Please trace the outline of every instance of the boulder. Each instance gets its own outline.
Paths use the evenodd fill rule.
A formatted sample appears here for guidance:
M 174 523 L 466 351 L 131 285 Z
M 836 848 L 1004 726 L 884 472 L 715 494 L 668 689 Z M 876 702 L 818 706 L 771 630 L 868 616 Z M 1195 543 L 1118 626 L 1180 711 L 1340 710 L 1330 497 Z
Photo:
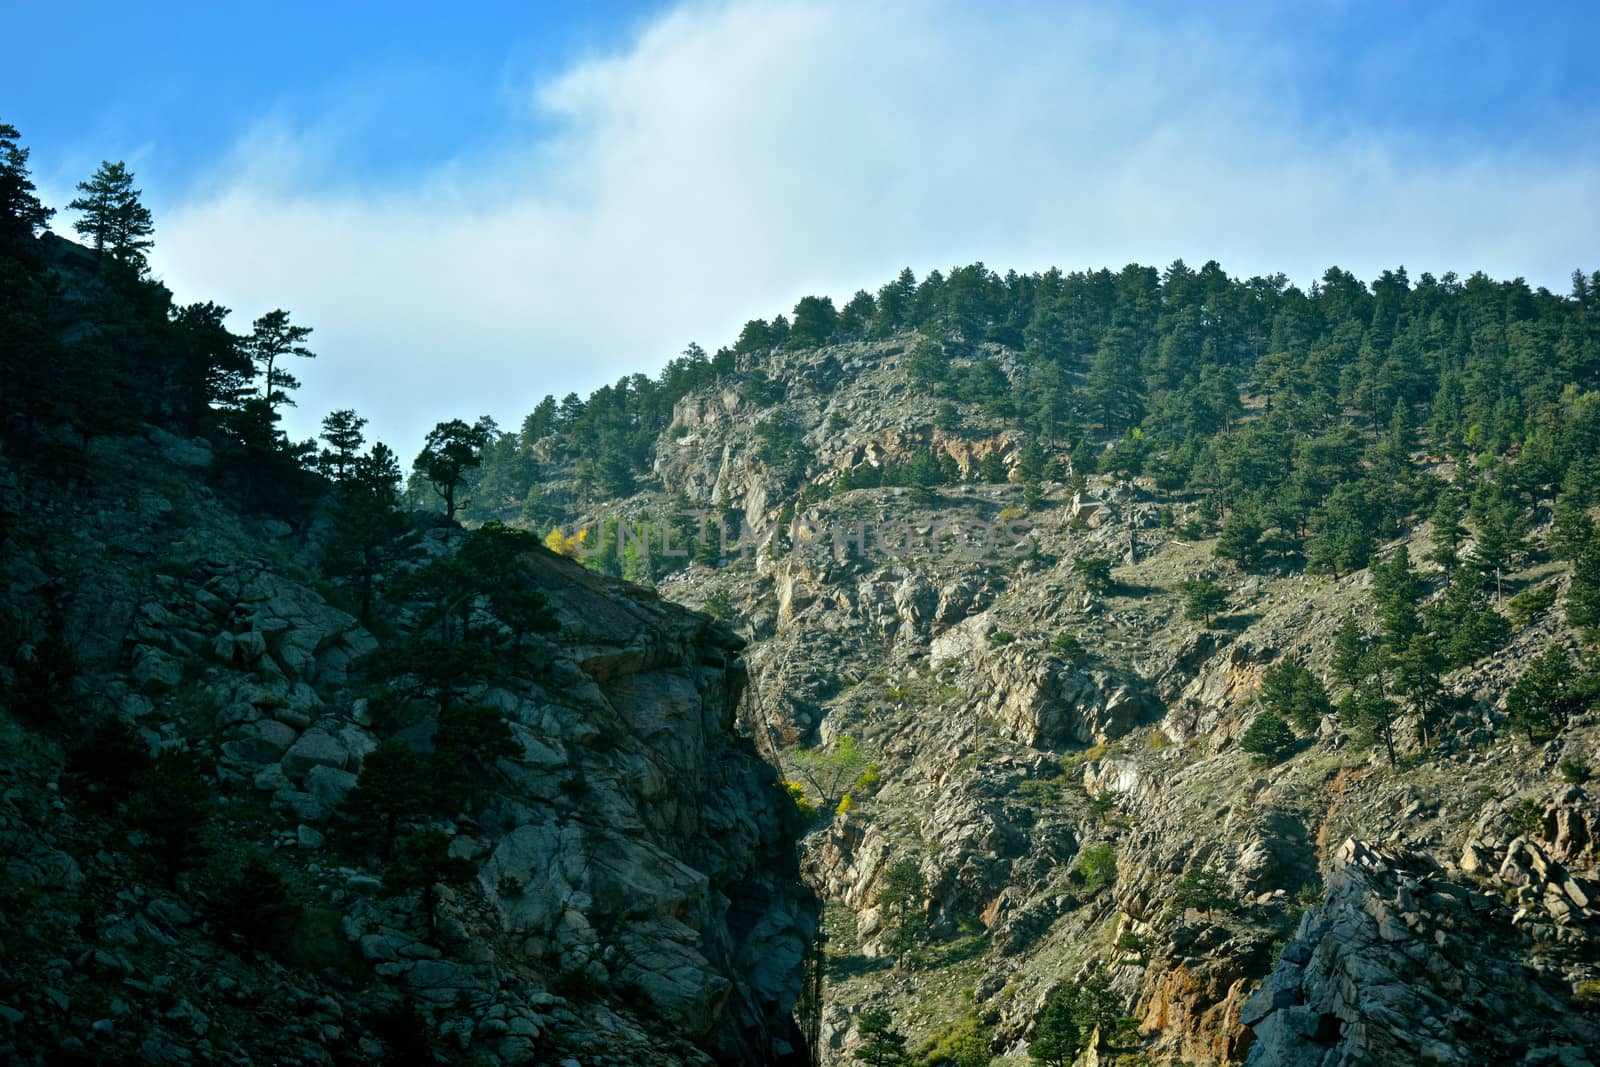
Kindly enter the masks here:
M 152 647 L 143 646 L 136 653 L 130 676 L 137 687 L 145 693 L 158 694 L 169 692 L 181 685 L 183 677 L 182 665 L 174 658 Z
M 296 732 L 290 725 L 274 719 L 264 719 L 249 723 L 240 728 L 235 739 L 224 743 L 221 748 L 225 756 L 251 763 L 276 763 L 295 742 Z
M 319 764 L 311 767 L 304 777 L 304 786 L 306 791 L 330 807 L 339 807 L 357 783 L 357 776 L 348 771 L 336 768 L 332 766 Z
M 1088 762 L 1084 767 L 1083 777 L 1085 790 L 1092 796 L 1099 796 L 1108 793 L 1132 793 L 1138 788 L 1141 779 L 1137 761 L 1131 756 L 1111 756 L 1102 759 Z
M 323 766 L 340 769 L 344 768 L 349 758 L 348 748 L 341 739 L 319 728 L 306 730 L 281 756 L 285 774 L 297 781 L 305 777 L 314 767 Z

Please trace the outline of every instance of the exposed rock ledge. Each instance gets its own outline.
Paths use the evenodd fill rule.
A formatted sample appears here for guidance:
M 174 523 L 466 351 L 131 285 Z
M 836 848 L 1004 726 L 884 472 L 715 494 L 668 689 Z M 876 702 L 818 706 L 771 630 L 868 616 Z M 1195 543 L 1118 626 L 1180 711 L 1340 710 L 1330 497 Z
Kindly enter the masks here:
M 1593 1064 L 1586 1051 L 1600 1047 L 1600 1024 L 1570 1006 L 1558 936 L 1518 922 L 1499 898 L 1453 880 L 1419 854 L 1382 851 L 1352 839 L 1340 846 L 1327 873 L 1325 903 L 1307 912 L 1274 971 L 1245 1005 L 1240 1020 L 1256 1034 L 1246 1063 L 1260 1067 L 1330 1067 L 1349 1064 Z

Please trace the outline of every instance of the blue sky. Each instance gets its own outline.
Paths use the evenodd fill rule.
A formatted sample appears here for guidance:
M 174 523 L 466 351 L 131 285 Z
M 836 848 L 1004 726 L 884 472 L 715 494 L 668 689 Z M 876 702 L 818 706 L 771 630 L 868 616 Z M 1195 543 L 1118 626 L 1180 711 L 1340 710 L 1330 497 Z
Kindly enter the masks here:
M 489 413 L 512 427 L 544 392 L 583 391 L 634 370 L 653 370 L 692 339 L 715 348 L 746 318 L 784 310 L 807 291 L 845 296 L 909 264 L 919 271 L 980 259 L 1000 269 L 1217 259 L 1234 274 L 1283 271 L 1304 282 L 1334 262 L 1370 277 L 1382 268 L 1482 270 L 1563 289 L 1573 267 L 1600 268 L 1600 68 L 1600 5 L 1407 5 L 1348 3 L 1132 8 L 882 2 L 479 4 L 464 16 L 437 4 L 337 5 L 15 4 L 6 18 L 26 47 L 0 70 L 0 117 L 22 128 L 42 190 L 58 206 L 102 157 L 127 159 L 157 216 L 156 272 L 184 299 L 219 299 L 247 319 L 279 305 L 314 327 L 320 360 L 304 369 L 297 433 L 335 406 L 357 406 L 404 452 L 439 418 Z
M 70 185 L 109 152 L 136 160 L 152 198 L 179 197 L 254 126 L 269 118 L 312 129 L 331 120 L 347 132 L 335 180 L 375 181 L 401 177 L 417 164 L 495 150 L 511 137 L 525 135 L 531 87 L 582 57 L 621 47 L 661 5 L 604 0 L 582 3 L 481 3 L 465 18 L 439 2 L 222 4 L 196 1 L 137 5 L 120 2 L 21 4 L 6 20 L 20 26 L 19 39 L 68 47 L 37 47 L 10 57 L 0 76 L 11 122 L 28 129 L 37 168 L 47 177 Z

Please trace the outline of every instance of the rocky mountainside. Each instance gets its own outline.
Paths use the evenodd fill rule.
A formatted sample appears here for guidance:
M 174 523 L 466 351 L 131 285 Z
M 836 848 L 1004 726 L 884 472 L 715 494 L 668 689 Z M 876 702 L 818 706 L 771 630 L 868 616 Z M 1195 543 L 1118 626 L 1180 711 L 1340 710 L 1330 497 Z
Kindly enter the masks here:
M 388 780 L 374 818 L 425 827 L 382 862 L 370 855 L 378 834 L 352 817 L 356 794 L 381 788 L 373 761 L 395 748 L 416 767 L 444 745 L 445 709 L 423 715 L 383 748 L 385 687 L 368 677 L 368 658 L 413 631 L 404 617 L 370 633 L 317 572 L 329 519 L 318 511 L 300 526 L 240 510 L 214 482 L 211 446 L 149 430 L 82 443 L 63 433 L 29 455 L 4 457 L 4 700 L 0 811 L 0 1059 L 17 1063 L 795 1063 L 800 1039 L 791 1017 L 817 909 L 797 875 L 790 804 L 734 721 L 747 683 L 739 639 L 709 620 L 538 549 L 516 563 L 557 619 L 554 632 L 523 638 L 521 664 L 453 695 L 504 720 L 512 743 L 465 777 L 449 805 L 421 819 L 412 799 L 429 785 L 421 776 Z M 422 558 L 450 559 L 468 535 L 450 523 L 426 532 Z
M 1047 1003 L 1062 990 L 1108 981 L 1115 1009 L 1090 1043 L 1086 1063 L 1591 1063 L 1600 1044 L 1600 914 L 1594 794 L 1585 769 L 1600 766 L 1600 718 L 1585 709 L 1537 744 L 1506 727 L 1505 692 L 1540 648 L 1578 644 L 1563 615 L 1569 571 L 1541 550 L 1551 533 L 1548 503 L 1534 512 L 1527 551 L 1502 579 L 1505 592 L 1543 589 L 1544 609 L 1518 618 L 1501 648 L 1442 677 L 1447 722 L 1427 744 L 1401 723 L 1396 764 L 1331 713 L 1272 764 L 1240 749 L 1268 667 L 1292 659 L 1331 680 L 1340 624 L 1376 625 L 1371 569 L 1321 575 L 1290 567 L 1242 568 L 1215 555 L 1204 495 L 1159 489 L 1147 479 L 1089 474 L 1022 486 L 1023 440 L 1004 421 L 967 408 L 958 432 L 904 367 L 916 337 L 774 351 L 740 363 L 787 387 L 779 399 L 726 383 L 689 392 L 656 443 L 653 478 L 641 493 L 589 503 L 579 522 L 600 535 L 608 518 L 670 526 L 683 504 L 780 534 L 756 550 L 708 553 L 659 581 L 663 597 L 723 614 L 749 642 L 741 724 L 818 811 L 801 846 L 806 878 L 826 903 L 827 971 L 822 1063 L 852 1063 L 866 1009 L 886 1009 L 913 1047 L 975 1029 L 993 1055 L 1023 1061 Z M 934 487 L 849 488 L 926 450 L 957 475 Z M 867 758 L 867 772 L 821 791 L 805 772 L 846 739 Z M 775 423 L 790 427 L 806 460 L 798 490 L 762 441 Z M 1183 581 L 1210 576 L 1226 594 L 1217 618 L 1188 617 Z M 1420 520 L 1376 555 L 1427 555 L 1429 524 Z M 915 938 L 890 885 L 914 870 Z M 1444 596 L 1445 574 L 1424 565 L 1419 605 Z M 1012 478 L 964 483 L 995 456 Z M 1076 561 L 1110 560 L 1109 581 L 1090 581 Z M 983 348 L 1009 376 L 1019 372 L 1012 352 Z

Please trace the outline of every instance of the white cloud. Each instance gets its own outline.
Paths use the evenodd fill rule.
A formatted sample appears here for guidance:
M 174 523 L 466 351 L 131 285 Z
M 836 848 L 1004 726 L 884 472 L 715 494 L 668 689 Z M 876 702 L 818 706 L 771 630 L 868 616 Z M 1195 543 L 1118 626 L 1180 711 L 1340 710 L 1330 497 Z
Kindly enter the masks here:
M 338 183 L 339 124 L 309 132 L 269 122 L 237 148 L 195 197 L 160 217 L 156 269 L 183 298 L 212 298 L 251 315 L 282 305 L 313 327 L 321 361 L 303 368 L 301 434 L 331 407 L 355 406 L 404 451 L 438 418 L 491 413 L 512 427 L 544 392 L 583 391 L 637 370 L 651 372 L 693 338 L 712 348 L 731 339 L 743 319 L 787 309 L 799 295 L 877 286 L 907 262 L 921 271 L 980 259 L 998 269 L 1218 260 L 1235 275 L 1282 271 L 1304 283 L 1335 262 L 1367 277 L 1401 262 L 1415 272 L 1479 269 L 1564 289 L 1567 272 L 1590 258 L 1600 236 L 1599 175 L 1591 157 L 1431 156 L 1389 136 L 1298 120 L 1269 90 L 1292 58 L 1246 40 L 1225 41 L 1192 26 L 1163 30 L 1130 18 L 1030 8 L 982 17 L 946 6 L 767 3 L 682 7 L 653 22 L 622 53 L 583 62 L 535 91 L 526 144 L 491 158 L 467 159 L 377 189 Z

